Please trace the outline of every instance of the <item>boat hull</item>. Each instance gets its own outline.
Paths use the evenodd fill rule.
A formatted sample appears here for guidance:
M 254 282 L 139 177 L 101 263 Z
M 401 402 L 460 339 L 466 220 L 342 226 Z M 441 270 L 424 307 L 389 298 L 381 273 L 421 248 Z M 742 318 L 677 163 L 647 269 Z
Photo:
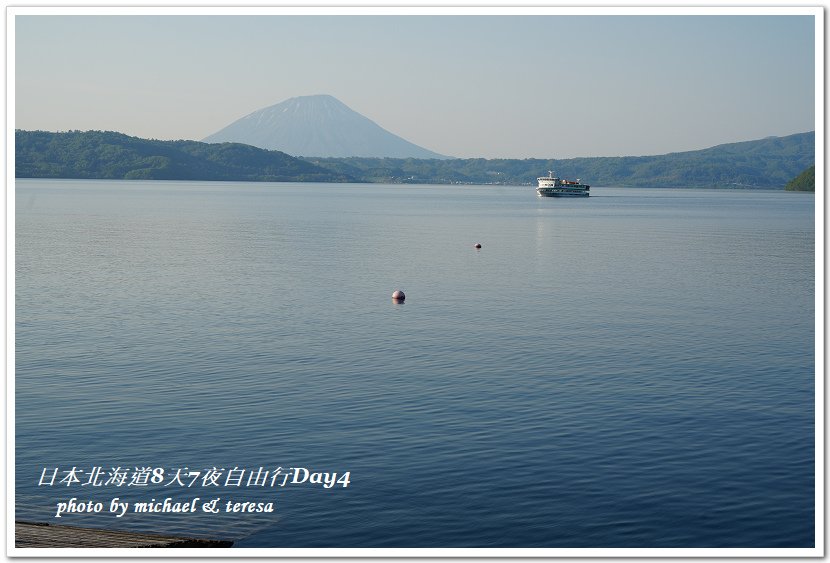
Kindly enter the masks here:
M 538 196 L 543 197 L 587 197 L 590 195 L 588 189 L 570 190 L 559 188 L 554 188 L 538 187 L 537 192 Z

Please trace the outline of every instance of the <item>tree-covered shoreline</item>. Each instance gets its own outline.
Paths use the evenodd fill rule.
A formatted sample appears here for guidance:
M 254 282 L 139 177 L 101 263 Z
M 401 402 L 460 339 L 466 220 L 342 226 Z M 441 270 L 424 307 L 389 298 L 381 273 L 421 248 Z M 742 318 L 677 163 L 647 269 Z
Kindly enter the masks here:
M 790 191 L 798 191 L 815 192 L 815 166 L 812 165 L 785 185 L 785 190 Z
M 815 162 L 815 132 L 721 145 L 701 150 L 652 156 L 596 157 L 561 159 L 409 159 L 353 157 L 349 158 L 296 158 L 278 151 L 271 151 L 237 143 L 212 144 L 186 140 L 164 141 L 138 138 L 115 132 L 90 131 L 50 132 L 17 130 L 15 136 L 15 175 L 19 178 L 66 178 L 113 179 L 261 181 L 395 183 L 408 184 L 474 184 L 535 185 L 537 177 L 553 169 L 561 178 L 579 178 L 593 186 L 782 189 L 788 182 Z
M 270 151 L 236 143 L 209 144 L 193 141 L 164 141 L 143 139 L 114 132 L 90 131 L 86 132 L 74 131 L 62 133 L 17 130 L 15 136 L 15 175 L 19 178 L 131 179 L 158 180 L 287 181 L 320 182 L 350 181 L 354 179 L 344 177 L 278 151 Z

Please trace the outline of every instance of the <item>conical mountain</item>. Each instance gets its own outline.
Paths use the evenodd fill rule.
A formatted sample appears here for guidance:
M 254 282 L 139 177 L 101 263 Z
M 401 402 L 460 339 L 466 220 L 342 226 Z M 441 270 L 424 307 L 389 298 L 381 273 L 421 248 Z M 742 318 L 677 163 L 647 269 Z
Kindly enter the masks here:
M 378 157 L 436 159 L 449 158 L 418 146 L 387 131 L 330 95 L 313 95 L 291 98 L 278 104 L 258 110 L 234 122 L 202 140 L 209 143 L 236 142 L 271 150 L 278 150 L 294 156 L 317 157 Z

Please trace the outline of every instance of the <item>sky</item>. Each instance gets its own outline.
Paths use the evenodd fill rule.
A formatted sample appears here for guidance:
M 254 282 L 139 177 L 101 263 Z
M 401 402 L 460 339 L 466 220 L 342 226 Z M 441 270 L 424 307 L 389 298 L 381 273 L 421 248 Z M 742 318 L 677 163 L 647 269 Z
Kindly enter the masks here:
M 200 15 L 196 12 L 183 15 L 19 15 L 14 16 L 14 128 L 30 130 L 112 130 L 144 138 L 200 140 L 253 111 L 302 95 L 329 94 L 391 132 L 432 151 L 461 158 L 556 158 L 646 155 L 701 149 L 719 144 L 810 131 L 816 129 L 815 24 L 812 15 L 560 15 L 330 15 Z

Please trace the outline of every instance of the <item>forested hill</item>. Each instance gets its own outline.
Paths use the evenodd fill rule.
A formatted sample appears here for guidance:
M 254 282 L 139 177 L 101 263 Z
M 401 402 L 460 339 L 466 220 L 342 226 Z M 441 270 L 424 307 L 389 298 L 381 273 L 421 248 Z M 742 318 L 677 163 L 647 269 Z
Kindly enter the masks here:
M 323 182 L 354 181 L 354 179 L 316 166 L 278 151 L 270 151 L 236 143 L 209 144 L 193 141 L 165 141 L 141 139 L 114 132 L 90 131 L 86 132 L 74 131 L 60 133 L 16 130 L 15 135 L 15 173 L 17 178 L 69 178 L 177 180 L 276 181 L 306 181 Z
M 785 185 L 785 190 L 790 191 L 804 191 L 815 192 L 815 167 L 814 164 Z
M 815 132 L 722 145 L 702 150 L 653 156 L 576 158 L 559 160 L 531 159 L 407 159 L 354 157 L 297 159 L 279 151 L 271 151 L 236 143 L 209 144 L 193 141 L 169 141 L 147 140 L 112 132 L 97 131 L 56 133 L 18 130 L 16 134 L 16 177 L 182 180 L 351 182 L 535 185 L 537 178 L 552 170 L 561 177 L 581 180 L 594 186 L 783 188 L 793 178 L 815 163 Z
M 350 158 L 306 159 L 320 166 L 370 182 L 505 184 L 511 185 L 536 184 L 536 178 L 552 170 L 560 177 L 582 180 L 596 186 L 782 188 L 795 176 L 815 162 L 815 133 L 808 132 L 788 136 L 721 145 L 701 150 L 653 156 L 556 159 L 472 159 L 438 160 Z

